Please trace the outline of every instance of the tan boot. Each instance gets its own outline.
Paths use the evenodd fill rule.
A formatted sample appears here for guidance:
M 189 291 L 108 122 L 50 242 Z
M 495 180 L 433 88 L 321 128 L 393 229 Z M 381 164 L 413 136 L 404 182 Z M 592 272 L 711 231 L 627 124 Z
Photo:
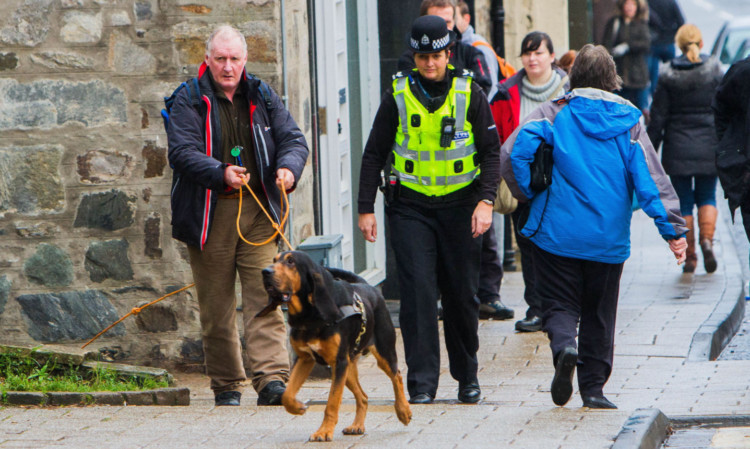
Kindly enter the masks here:
M 717 262 L 713 252 L 712 243 L 717 217 L 717 209 L 713 206 L 709 205 L 705 205 L 698 208 L 698 219 L 700 240 L 700 245 L 703 256 L 705 269 L 707 273 L 712 273 L 716 271 L 717 267 Z
M 695 271 L 697 264 L 697 258 L 695 245 L 694 226 L 694 217 L 691 215 L 682 217 L 686 220 L 686 226 L 688 229 L 686 236 L 688 246 L 686 252 L 686 260 L 683 266 L 683 273 L 692 273 Z

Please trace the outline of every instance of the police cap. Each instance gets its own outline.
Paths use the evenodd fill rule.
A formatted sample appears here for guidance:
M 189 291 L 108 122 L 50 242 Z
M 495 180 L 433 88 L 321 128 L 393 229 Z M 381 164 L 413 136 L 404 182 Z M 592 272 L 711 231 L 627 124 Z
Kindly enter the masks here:
M 426 15 L 418 18 L 413 22 L 409 42 L 410 49 L 416 53 L 434 53 L 448 48 L 455 41 L 454 32 L 447 30 L 447 25 L 444 19 L 438 16 L 432 15 Z

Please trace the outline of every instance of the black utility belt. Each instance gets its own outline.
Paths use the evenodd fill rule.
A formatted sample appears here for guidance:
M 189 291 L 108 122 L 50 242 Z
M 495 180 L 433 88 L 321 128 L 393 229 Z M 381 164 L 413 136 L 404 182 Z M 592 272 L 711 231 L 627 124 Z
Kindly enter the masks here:
M 471 199 L 476 197 L 476 191 L 473 184 L 470 185 L 450 194 L 439 196 L 432 196 L 423 194 L 415 191 L 403 185 L 402 183 L 398 192 L 398 197 L 428 204 L 437 204 L 448 203 Z

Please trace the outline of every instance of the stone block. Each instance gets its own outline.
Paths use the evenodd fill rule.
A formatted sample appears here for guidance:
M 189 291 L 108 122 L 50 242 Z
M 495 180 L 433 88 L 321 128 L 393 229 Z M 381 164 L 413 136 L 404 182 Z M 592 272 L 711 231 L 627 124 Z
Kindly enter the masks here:
M 50 244 L 43 243 L 38 246 L 36 253 L 24 262 L 24 273 L 32 283 L 44 285 L 48 287 L 62 287 L 72 284 L 74 274 L 71 260 L 67 253 L 58 247 Z
M 86 127 L 127 122 L 127 106 L 123 90 L 101 80 L 96 80 L 85 82 L 73 82 L 62 80 L 40 80 L 22 84 L 15 79 L 0 79 L 0 96 L 4 101 L 0 113 L 0 130 L 9 129 L 29 129 L 33 128 L 48 129 L 71 122 L 82 123 Z
M 18 222 L 14 224 L 17 235 L 23 238 L 46 238 L 58 236 L 61 232 L 60 228 L 56 224 L 48 222 L 28 223 L 22 223 Z
M 6 275 L 2 275 L 0 278 L 0 314 L 4 313 L 5 306 L 7 302 L 10 292 L 12 286 L 12 282 L 8 279 Z
M 178 329 L 177 317 L 174 311 L 170 305 L 156 304 L 142 311 L 136 318 L 136 323 L 139 328 L 144 331 L 153 333 L 175 331 Z
M 68 69 L 89 70 L 94 68 L 95 63 L 94 59 L 77 53 L 67 52 L 62 52 L 46 51 L 29 55 L 33 63 L 55 70 L 64 69 Z
M 276 63 L 278 57 L 277 44 L 277 31 L 267 23 L 254 21 L 237 26 L 246 39 L 248 51 L 247 59 L 256 63 Z
M 111 279 L 123 281 L 133 279 L 133 270 L 127 253 L 129 245 L 126 239 L 116 239 L 118 240 L 99 241 L 91 242 L 85 256 L 84 268 L 89 272 L 91 280 L 95 282 L 101 282 L 107 279 Z
M 150 391 L 143 391 L 139 392 L 123 392 L 122 394 L 124 397 L 126 405 L 143 405 L 145 406 L 154 405 L 154 394 Z
M 155 73 L 156 67 L 156 58 L 141 46 L 136 44 L 125 34 L 118 32 L 112 32 L 110 39 L 110 47 L 113 49 L 110 54 L 109 66 L 119 73 L 127 73 L 143 75 Z
M 179 406 L 186 406 L 190 405 L 190 392 L 188 388 L 181 387 L 183 388 L 165 388 L 154 390 L 154 405 Z
M 48 401 L 48 405 L 59 406 L 64 406 L 84 404 L 86 403 L 86 394 L 82 393 L 74 392 L 47 392 Z
M 37 405 L 35 406 L 47 405 L 48 398 L 44 393 L 36 392 L 29 392 L 10 391 L 6 392 L 5 403 L 12 405 Z
M 15 52 L 0 52 L 0 71 L 10 70 L 14 70 L 18 65 L 18 58 Z
M 101 13 L 97 14 L 90 14 L 79 12 L 70 12 L 63 17 L 63 24 L 60 34 L 62 41 L 68 43 L 97 43 L 101 39 L 103 23 Z
M 161 218 L 158 213 L 153 213 L 145 219 L 144 228 L 144 254 L 152 259 L 161 258 L 163 252 L 160 246 L 160 224 Z
M 117 312 L 109 300 L 102 292 L 94 290 L 64 292 L 52 294 L 48 293 L 23 295 L 16 298 L 22 308 L 23 315 L 28 327 L 28 334 L 37 341 L 50 342 L 75 339 L 80 340 L 91 338 L 119 318 Z M 111 336 L 120 336 L 125 335 L 124 325 L 119 324 L 104 335 Z
M 94 228 L 112 231 L 125 228 L 131 226 L 134 222 L 134 204 L 137 199 L 133 196 L 129 196 L 123 192 L 118 190 L 111 190 L 111 191 L 86 195 L 82 199 L 79 205 L 74 223 L 74 227 L 83 227 Z
M 90 397 L 93 403 L 97 405 L 105 405 L 120 406 L 125 404 L 125 399 L 122 393 L 114 392 L 96 392 L 88 394 Z
M 37 215 L 43 212 L 61 212 L 65 205 L 64 189 L 59 173 L 59 169 L 64 151 L 62 145 L 38 145 L 34 146 L 12 147 L 0 148 L 0 168 L 0 186 L 0 214 L 7 212 L 15 212 L 28 215 Z M 44 177 L 38 174 L 44 172 Z
M 81 367 L 82 367 L 92 370 L 99 368 L 103 368 L 111 371 L 115 371 L 120 375 L 128 377 L 134 377 L 143 379 L 150 378 L 159 381 L 166 381 L 170 386 L 173 382 L 173 377 L 168 371 L 162 368 L 132 365 L 110 362 L 92 361 L 82 362 Z
M 167 164 L 167 149 L 163 147 L 158 147 L 154 141 L 147 141 L 142 150 L 142 154 L 143 158 L 146 162 L 146 166 L 144 174 L 144 178 L 160 177 L 164 175 L 164 170 Z
M 81 182 L 94 184 L 115 182 L 121 179 L 129 177 L 134 163 L 132 156 L 124 153 L 113 151 L 93 150 L 77 157 L 77 171 L 80 178 Z
M 153 17 L 151 2 L 143 0 L 139 0 L 134 3 L 134 13 L 137 21 L 147 21 L 152 19 Z
M 9 24 L 0 30 L 0 42 L 9 45 L 17 45 L 33 47 L 45 41 L 50 27 L 49 19 L 50 15 L 50 10 L 54 0 L 27 0 L 11 14 L 11 19 L 5 22 Z M 6 14 L 10 11 L 5 11 Z

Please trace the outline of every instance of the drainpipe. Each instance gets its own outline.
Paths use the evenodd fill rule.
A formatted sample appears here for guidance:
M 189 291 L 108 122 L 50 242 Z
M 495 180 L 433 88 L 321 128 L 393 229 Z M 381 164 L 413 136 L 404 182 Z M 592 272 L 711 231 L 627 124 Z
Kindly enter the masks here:
M 492 30 L 492 41 L 496 54 L 504 58 L 505 54 L 504 30 L 505 12 L 503 4 L 503 0 L 493 0 L 490 13 L 491 21 L 493 25 Z

